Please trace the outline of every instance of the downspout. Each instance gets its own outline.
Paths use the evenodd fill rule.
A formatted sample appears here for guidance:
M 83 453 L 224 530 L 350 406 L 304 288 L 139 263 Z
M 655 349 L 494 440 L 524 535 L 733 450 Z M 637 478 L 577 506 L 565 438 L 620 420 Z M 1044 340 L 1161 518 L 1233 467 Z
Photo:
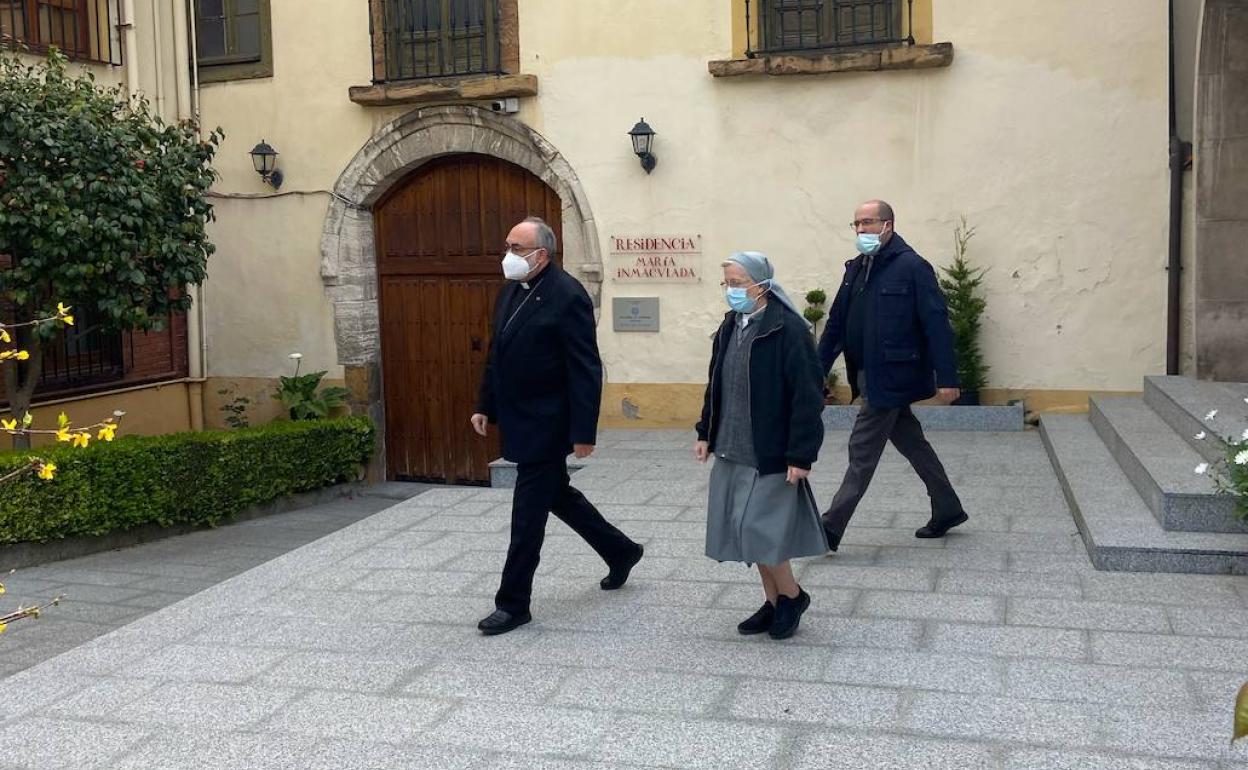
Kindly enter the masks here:
M 166 30 L 162 29 L 158 5 L 159 0 L 151 0 L 152 51 L 153 55 L 155 80 L 155 104 L 157 113 L 163 119 L 168 119 L 165 110 L 165 83 L 163 79 L 163 48 L 162 43 Z
M 132 101 L 137 97 L 140 91 L 140 71 L 137 50 L 137 32 L 135 26 L 135 17 L 134 0 L 123 0 L 122 9 L 123 16 L 118 26 L 122 28 L 124 72 L 128 97 Z
M 1168 258 L 1166 371 L 1167 375 L 1178 375 L 1180 371 L 1181 289 L 1181 261 L 1183 201 L 1184 145 L 1178 134 L 1176 100 L 1175 30 L 1174 0 L 1169 0 L 1169 159 L 1170 184 L 1169 249 Z
M 204 377 L 203 354 L 202 292 L 199 285 L 188 287 L 192 298 L 192 312 L 187 314 L 188 350 L 188 411 L 191 430 L 198 431 L 204 428 L 204 412 L 203 381 Z M 176 86 L 177 118 L 179 122 L 193 118 L 195 114 L 194 103 L 192 99 L 194 61 L 192 57 L 190 37 L 191 24 L 186 3 L 191 0 L 177 0 L 172 4 L 173 14 L 174 63 Z

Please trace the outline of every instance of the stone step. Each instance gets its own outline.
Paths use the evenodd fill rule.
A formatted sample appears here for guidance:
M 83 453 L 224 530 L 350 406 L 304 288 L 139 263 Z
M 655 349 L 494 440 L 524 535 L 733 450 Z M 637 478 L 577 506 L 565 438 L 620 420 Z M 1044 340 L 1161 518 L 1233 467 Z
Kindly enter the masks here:
M 1248 404 L 1244 400 L 1248 395 L 1248 383 L 1219 383 L 1174 376 L 1147 376 L 1144 382 L 1144 401 L 1172 428 L 1209 462 L 1219 461 L 1224 455 L 1225 446 L 1220 437 L 1230 434 L 1237 436 L 1248 427 Z M 1219 412 L 1213 421 L 1206 422 L 1205 417 L 1212 409 Z M 1199 440 L 1193 438 L 1204 430 L 1207 439 Z
M 515 488 L 517 479 L 517 468 L 516 463 L 499 458 L 489 463 L 490 481 L 489 486 L 495 488 Z M 573 459 L 569 459 L 567 467 L 570 476 L 585 467 L 585 462 Z
M 1138 397 L 1093 397 L 1090 401 L 1089 420 L 1137 491 L 1165 529 L 1192 532 L 1248 532 L 1248 526 L 1234 515 L 1234 500 L 1230 496 L 1218 495 L 1209 476 L 1195 473 L 1195 468 L 1205 460 L 1190 445 Z
M 1021 403 L 1001 406 L 944 406 L 932 405 L 914 406 L 912 410 L 926 431 L 959 431 L 976 432 L 983 431 L 994 432 L 1021 431 L 1026 429 L 1024 407 Z M 826 430 L 851 430 L 860 408 L 856 405 L 830 405 L 824 407 L 823 420 Z
M 1088 420 L 1078 415 L 1044 415 L 1041 419 L 1041 435 L 1066 498 L 1093 563 L 1097 569 L 1115 571 L 1220 574 L 1248 574 L 1248 534 L 1175 532 L 1163 529 Z

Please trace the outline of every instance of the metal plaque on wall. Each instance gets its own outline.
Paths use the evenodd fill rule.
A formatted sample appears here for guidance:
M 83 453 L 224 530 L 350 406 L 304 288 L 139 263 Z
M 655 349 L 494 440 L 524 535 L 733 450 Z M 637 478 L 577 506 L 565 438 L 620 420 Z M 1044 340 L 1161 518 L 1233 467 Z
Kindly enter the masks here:
M 659 301 L 657 297 L 632 298 L 626 297 L 615 297 L 613 301 L 613 329 L 617 332 L 656 332 L 660 331 Z

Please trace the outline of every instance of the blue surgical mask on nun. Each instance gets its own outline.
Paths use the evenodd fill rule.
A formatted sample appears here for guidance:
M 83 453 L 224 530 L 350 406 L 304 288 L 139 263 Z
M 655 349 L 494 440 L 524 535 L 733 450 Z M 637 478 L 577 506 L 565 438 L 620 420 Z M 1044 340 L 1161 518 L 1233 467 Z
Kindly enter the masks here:
M 758 304 L 757 299 L 748 297 L 748 289 L 760 284 L 754 284 L 749 287 L 736 287 L 732 286 L 726 287 L 725 292 L 727 302 L 731 309 L 737 312 L 747 314 L 754 312 L 757 308 Z

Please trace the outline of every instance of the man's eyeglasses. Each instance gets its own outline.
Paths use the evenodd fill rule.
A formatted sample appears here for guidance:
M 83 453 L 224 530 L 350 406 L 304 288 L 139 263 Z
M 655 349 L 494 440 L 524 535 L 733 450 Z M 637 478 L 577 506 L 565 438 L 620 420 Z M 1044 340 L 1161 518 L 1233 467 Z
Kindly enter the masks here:
M 870 226 L 888 221 L 877 218 L 865 218 L 861 219 L 855 220 L 849 224 L 855 230 L 862 226 Z

